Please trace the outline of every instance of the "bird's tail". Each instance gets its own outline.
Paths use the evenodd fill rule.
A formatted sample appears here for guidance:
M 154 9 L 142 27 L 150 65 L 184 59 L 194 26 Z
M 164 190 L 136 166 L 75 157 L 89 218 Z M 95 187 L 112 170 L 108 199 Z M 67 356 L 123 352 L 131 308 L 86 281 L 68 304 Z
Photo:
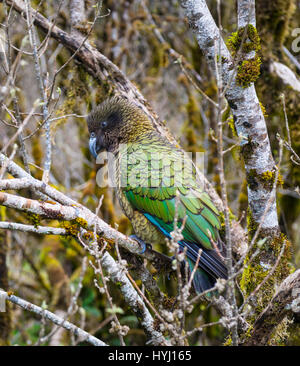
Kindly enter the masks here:
M 194 274 L 193 280 L 193 284 L 194 288 L 197 293 L 200 293 L 209 289 L 213 287 L 215 283 L 216 279 L 210 275 L 200 268 L 198 268 Z M 192 260 L 188 258 L 187 260 L 189 265 L 190 271 L 190 273 L 192 273 L 195 266 L 195 264 Z
M 213 287 L 215 283 L 217 278 L 227 278 L 227 269 L 224 263 L 217 252 L 214 250 L 207 250 L 203 249 L 199 261 L 198 268 L 195 272 L 193 279 L 193 284 L 196 292 L 200 293 L 209 289 Z M 198 252 L 199 248 L 194 246 L 189 243 L 184 243 L 184 246 L 187 246 L 187 259 L 191 273 L 193 270 L 198 257 Z

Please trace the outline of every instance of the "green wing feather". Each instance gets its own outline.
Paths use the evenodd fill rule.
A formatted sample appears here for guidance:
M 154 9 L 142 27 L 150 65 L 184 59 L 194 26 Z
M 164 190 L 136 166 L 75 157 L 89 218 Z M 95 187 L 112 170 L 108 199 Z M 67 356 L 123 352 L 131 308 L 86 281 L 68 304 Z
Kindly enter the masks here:
M 181 225 L 185 216 L 187 216 L 185 226 L 182 233 L 185 241 L 201 244 L 208 249 L 213 249 L 209 236 L 216 241 L 218 237 L 218 231 L 220 228 L 219 213 L 207 193 L 202 190 L 196 179 L 195 170 L 192 165 L 188 166 L 184 165 L 184 172 L 182 166 L 183 156 L 181 151 L 170 145 L 157 142 L 152 144 L 150 142 L 142 145 L 131 146 L 129 151 L 130 157 L 126 159 L 125 164 L 121 163 L 121 174 L 126 174 L 130 172 L 127 184 L 122 189 L 127 199 L 134 208 L 142 213 L 149 214 L 155 219 L 157 226 L 170 233 L 174 228 L 175 209 L 177 201 L 177 210 L 178 225 Z M 129 177 L 141 177 L 137 182 Z M 160 159 L 156 156 L 158 150 L 159 152 Z M 179 196 L 176 201 L 176 191 Z

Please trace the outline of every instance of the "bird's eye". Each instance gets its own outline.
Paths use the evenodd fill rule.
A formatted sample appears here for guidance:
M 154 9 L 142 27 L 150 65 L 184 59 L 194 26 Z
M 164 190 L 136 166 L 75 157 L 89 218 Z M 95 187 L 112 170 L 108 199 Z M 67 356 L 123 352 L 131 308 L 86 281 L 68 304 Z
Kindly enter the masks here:
M 90 138 L 95 138 L 96 136 L 95 132 L 93 132 L 90 134 Z
M 108 124 L 107 121 L 102 121 L 101 123 L 101 127 L 104 128 L 106 128 Z

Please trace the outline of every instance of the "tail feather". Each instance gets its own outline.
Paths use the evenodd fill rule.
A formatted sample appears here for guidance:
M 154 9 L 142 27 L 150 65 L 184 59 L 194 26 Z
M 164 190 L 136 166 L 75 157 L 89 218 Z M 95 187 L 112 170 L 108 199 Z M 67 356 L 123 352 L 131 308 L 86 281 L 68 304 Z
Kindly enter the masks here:
M 209 250 L 203 249 L 199 261 L 198 268 L 194 275 L 193 282 L 194 287 L 197 293 L 199 293 L 209 289 L 213 287 L 215 283 L 217 278 L 227 278 L 227 269 L 217 252 L 213 250 Z M 181 247 L 187 247 L 187 257 L 191 272 L 194 267 L 197 260 L 198 256 L 199 247 L 190 243 L 181 242 Z
M 193 280 L 193 284 L 194 288 L 197 293 L 200 293 L 209 289 L 213 287 L 215 283 L 215 279 L 211 276 L 203 271 L 202 269 L 198 268 L 194 275 Z M 188 261 L 191 273 L 192 273 L 193 269 L 194 269 L 195 265 L 189 258 Z

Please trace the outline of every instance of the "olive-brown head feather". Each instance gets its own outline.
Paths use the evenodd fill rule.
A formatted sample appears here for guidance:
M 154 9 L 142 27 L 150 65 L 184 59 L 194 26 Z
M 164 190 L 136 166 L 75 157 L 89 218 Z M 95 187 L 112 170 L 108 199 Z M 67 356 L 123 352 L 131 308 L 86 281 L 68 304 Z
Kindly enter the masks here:
M 115 152 L 120 144 L 124 144 L 136 141 L 149 132 L 155 130 L 151 122 L 144 112 L 135 104 L 124 97 L 116 96 L 106 100 L 94 109 L 89 115 L 87 119 L 87 122 L 90 135 L 90 147 L 91 151 L 95 156 L 102 150 Z

